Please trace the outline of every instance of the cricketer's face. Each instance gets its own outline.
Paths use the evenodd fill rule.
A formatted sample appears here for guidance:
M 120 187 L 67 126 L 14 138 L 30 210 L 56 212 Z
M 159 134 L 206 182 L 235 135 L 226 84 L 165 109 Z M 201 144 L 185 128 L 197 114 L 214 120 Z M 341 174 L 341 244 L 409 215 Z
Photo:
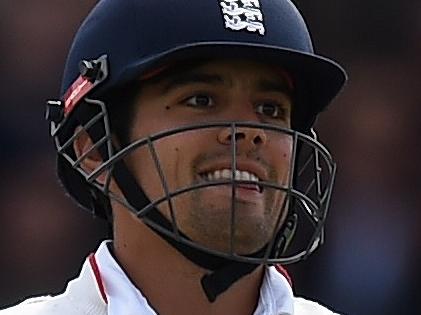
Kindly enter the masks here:
M 291 110 L 290 85 L 286 74 L 281 70 L 265 64 L 243 60 L 219 60 L 204 63 L 165 75 L 158 79 L 142 81 L 141 92 L 136 101 L 130 137 L 132 141 L 155 133 L 180 127 L 211 122 L 241 122 L 268 123 L 283 127 L 290 128 Z M 289 181 L 293 142 L 291 136 L 284 133 L 248 127 L 238 127 L 234 134 L 228 125 L 179 133 L 152 142 L 163 173 L 160 176 L 149 148 L 143 146 L 132 152 L 127 159 L 128 165 L 146 194 L 153 201 L 166 195 L 162 184 L 163 178 L 170 192 L 199 183 L 207 183 L 218 180 L 229 180 L 232 168 L 232 138 L 236 138 L 236 163 L 238 172 L 236 179 L 271 182 L 286 188 Z M 272 237 L 277 227 L 284 219 L 286 212 L 283 208 L 285 193 L 280 190 L 260 187 L 256 184 L 250 183 L 236 186 L 234 199 L 232 185 L 226 184 L 192 190 L 172 198 L 172 215 L 168 201 L 160 204 L 158 208 L 171 222 L 174 218 L 179 229 L 192 240 L 207 248 L 228 253 L 231 247 L 236 254 L 250 254 L 262 248 Z

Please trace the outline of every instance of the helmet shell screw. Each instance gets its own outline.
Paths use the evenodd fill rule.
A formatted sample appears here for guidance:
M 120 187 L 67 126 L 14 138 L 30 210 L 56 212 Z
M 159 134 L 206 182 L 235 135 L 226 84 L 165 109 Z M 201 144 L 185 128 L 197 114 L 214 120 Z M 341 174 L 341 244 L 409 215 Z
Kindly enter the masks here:
M 95 82 L 98 77 L 98 75 L 100 71 L 100 63 L 93 61 L 82 60 L 79 64 L 79 70 L 82 77 L 88 80 L 93 83 Z

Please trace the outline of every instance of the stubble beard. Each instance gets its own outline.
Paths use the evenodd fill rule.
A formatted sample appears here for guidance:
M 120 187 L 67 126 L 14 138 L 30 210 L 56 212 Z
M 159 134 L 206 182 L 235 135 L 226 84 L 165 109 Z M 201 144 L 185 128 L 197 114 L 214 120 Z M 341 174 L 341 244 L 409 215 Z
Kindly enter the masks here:
M 249 202 L 237 199 L 235 202 L 235 211 L 234 230 L 231 229 L 231 220 L 232 210 L 231 197 L 222 202 L 216 199 L 216 202 L 208 201 L 204 195 L 206 188 L 190 192 L 188 209 L 192 209 L 180 228 L 191 240 L 208 249 L 230 255 L 232 243 L 232 252 L 239 255 L 250 255 L 260 250 L 269 243 L 274 235 L 274 230 L 279 217 L 285 209 L 281 209 L 282 202 L 285 196 L 275 196 L 279 194 L 286 195 L 273 189 L 265 191 L 266 196 L 264 198 L 263 205 L 254 205 Z M 252 206 L 257 206 L 263 208 L 255 211 L 249 211 Z

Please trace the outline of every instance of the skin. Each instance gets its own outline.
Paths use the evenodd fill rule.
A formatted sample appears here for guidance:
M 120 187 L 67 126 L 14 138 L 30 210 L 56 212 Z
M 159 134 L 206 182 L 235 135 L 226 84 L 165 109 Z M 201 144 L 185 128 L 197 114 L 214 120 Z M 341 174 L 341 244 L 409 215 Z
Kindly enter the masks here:
M 204 63 L 195 67 L 161 79 L 143 81 L 136 101 L 130 138 L 133 141 L 161 131 L 194 124 L 233 121 L 269 123 L 282 127 L 290 128 L 291 102 L 288 90 L 288 81 L 282 71 L 272 66 L 245 60 L 218 60 Z M 264 270 L 262 266 L 237 282 L 214 303 L 209 303 L 200 288 L 200 279 L 206 271 L 191 263 L 159 237 L 122 205 L 112 201 L 114 219 L 114 248 L 116 257 L 131 279 L 142 290 L 159 314 L 252 314 L 256 306 Z M 207 248 L 225 253 L 250 254 L 262 248 L 271 238 L 277 227 L 276 222 L 284 220 L 285 213 L 281 211 L 284 200 L 284 192 L 266 187 L 262 192 L 256 191 L 256 186 L 241 187 L 236 189 L 234 231 L 231 230 L 232 185 L 220 185 L 192 191 L 172 198 L 172 206 L 178 229 L 194 241 Z M 204 182 L 203 172 L 218 169 L 231 167 L 232 129 L 228 126 L 180 133 L 155 141 L 154 145 L 169 191 Z M 238 168 L 257 173 L 266 180 L 284 186 L 288 185 L 292 150 L 292 140 L 290 136 L 261 129 L 242 127 L 235 132 Z M 127 165 L 150 199 L 155 200 L 165 195 L 162 183 L 149 149 L 141 146 L 129 154 L 125 159 Z M 75 147 L 77 153 L 82 154 L 90 145 L 88 136 L 77 139 Z M 100 162 L 100 157 L 93 154 L 82 164 L 85 169 L 94 169 Z M 169 203 L 165 202 L 157 207 L 167 218 L 172 219 Z M 111 182 L 111 189 L 115 194 L 122 195 L 115 183 Z
M 227 121 L 244 121 L 273 123 L 283 127 L 289 127 L 291 102 L 287 95 L 274 89 L 265 92 L 259 86 L 259 82 L 264 80 L 281 84 L 279 72 L 261 64 L 245 62 L 220 61 L 203 65 L 186 72 L 190 75 L 194 73 L 195 79 L 181 84 L 170 84 L 179 81 L 179 75 L 174 79 L 165 79 L 157 83 L 143 85 L 142 91 L 137 100 L 138 104 L 130 139 L 138 139 L 157 132 L 193 124 Z M 181 133 L 165 138 L 154 143 L 167 184 L 169 192 L 204 181 L 201 175 L 204 171 L 231 167 L 231 131 L 229 127 L 198 130 L 194 132 Z M 196 190 L 173 198 L 174 215 L 180 228 L 188 237 L 207 247 L 224 252 L 229 251 L 231 235 L 231 205 L 232 189 L 230 185 L 225 185 Z M 271 237 L 279 212 L 283 199 L 280 192 L 270 188 L 261 194 L 239 188 L 236 193 L 236 201 L 234 251 L 240 254 L 249 254 L 263 247 Z M 251 170 L 241 164 L 252 164 L 251 171 L 259 169 L 267 181 L 278 183 L 285 186 L 289 177 L 289 162 L 292 146 L 290 137 L 252 128 L 240 128 L 237 132 L 237 163 L 240 169 Z M 127 163 L 151 200 L 156 200 L 165 194 L 161 181 L 148 148 L 142 147 L 128 156 Z M 275 117 L 256 113 L 256 106 L 265 106 L 282 113 Z M 163 203 L 158 208 L 170 219 L 171 217 L 168 203 Z M 216 79 L 196 79 L 202 75 L 219 77 Z

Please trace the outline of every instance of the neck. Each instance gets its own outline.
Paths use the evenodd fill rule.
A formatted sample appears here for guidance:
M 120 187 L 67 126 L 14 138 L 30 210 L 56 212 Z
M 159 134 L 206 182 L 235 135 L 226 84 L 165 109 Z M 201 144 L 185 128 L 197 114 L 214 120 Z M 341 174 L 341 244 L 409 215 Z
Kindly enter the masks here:
M 245 276 L 235 283 L 225 292 L 219 296 L 215 302 L 210 303 L 206 297 L 199 281 L 207 271 L 192 263 L 137 219 L 133 218 L 126 210 L 114 216 L 115 227 L 114 232 L 114 249 L 116 258 L 131 280 L 148 300 L 151 306 L 161 315 L 179 315 L 192 314 L 215 315 L 237 314 L 252 315 L 255 309 L 259 298 L 260 287 L 264 272 L 264 267 L 259 267 L 251 273 Z

